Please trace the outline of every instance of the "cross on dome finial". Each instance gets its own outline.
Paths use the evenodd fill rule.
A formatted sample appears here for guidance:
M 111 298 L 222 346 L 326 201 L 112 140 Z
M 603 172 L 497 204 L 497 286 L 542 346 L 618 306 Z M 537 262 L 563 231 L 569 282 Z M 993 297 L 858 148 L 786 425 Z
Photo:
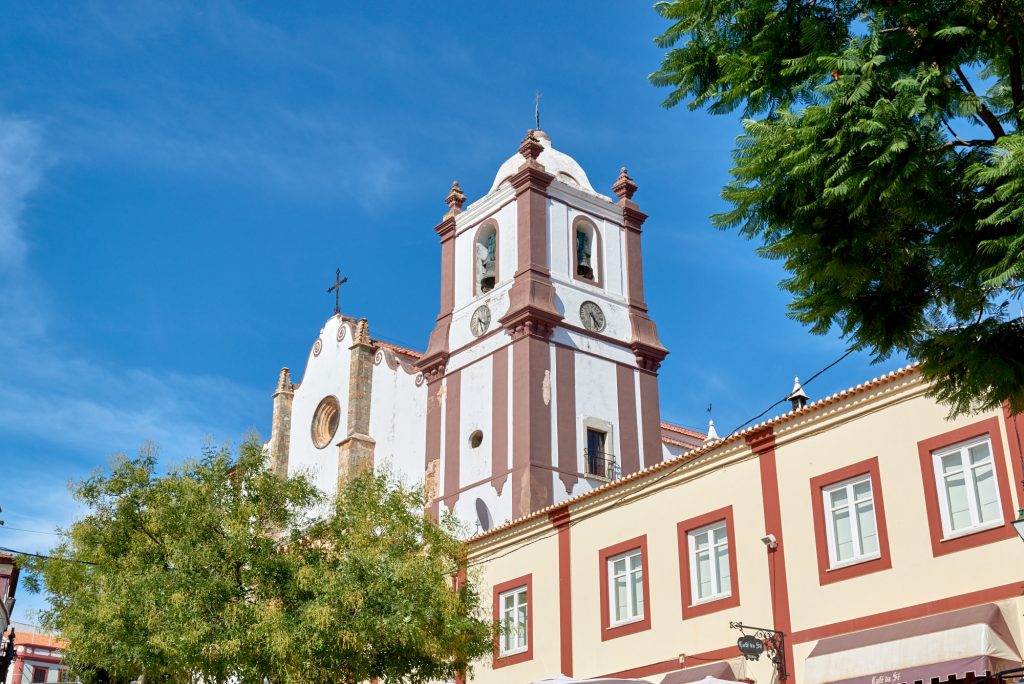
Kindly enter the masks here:
M 520 146 L 519 152 L 526 160 L 528 164 L 532 162 L 536 163 L 536 160 L 544 149 L 543 145 L 539 140 L 534 130 L 530 128 L 527 132 L 526 136 Z
M 619 175 L 612 187 L 613 192 L 618 196 L 620 200 L 631 200 L 633 195 L 636 191 L 638 186 L 628 174 L 626 167 L 622 167 Z
M 462 191 L 458 181 L 453 181 L 450 191 L 445 200 L 449 207 L 448 215 L 452 216 L 461 212 L 463 206 L 466 201 L 466 196 Z

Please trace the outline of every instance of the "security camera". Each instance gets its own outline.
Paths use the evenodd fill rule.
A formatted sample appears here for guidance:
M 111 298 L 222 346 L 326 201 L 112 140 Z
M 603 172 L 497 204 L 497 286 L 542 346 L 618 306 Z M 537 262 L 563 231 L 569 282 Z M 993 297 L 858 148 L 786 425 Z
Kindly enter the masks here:
M 778 544 L 777 540 L 774 534 L 767 534 L 761 538 L 762 543 L 764 543 L 768 549 L 773 550 L 777 548 Z

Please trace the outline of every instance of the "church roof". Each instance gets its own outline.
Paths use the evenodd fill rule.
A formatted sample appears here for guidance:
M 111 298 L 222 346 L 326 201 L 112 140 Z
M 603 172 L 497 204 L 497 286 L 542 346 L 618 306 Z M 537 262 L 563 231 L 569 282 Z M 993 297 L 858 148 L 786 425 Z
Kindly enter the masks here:
M 395 344 L 376 339 L 372 339 L 373 344 L 388 349 L 397 354 L 408 357 L 412 359 L 418 359 L 422 356 L 422 352 L 415 351 Z
M 578 162 L 566 154 L 554 148 L 548 135 L 542 130 L 533 131 L 544 148 L 537 159 L 544 167 L 547 172 L 555 176 L 556 180 L 595 196 L 609 198 L 596 192 L 592 186 L 585 172 Z M 495 191 L 526 162 L 524 157 L 517 152 L 503 163 L 497 173 L 488 193 Z
M 699 431 L 662 421 L 660 425 L 663 431 L 667 431 L 676 433 L 700 440 L 703 440 L 706 436 L 706 434 Z

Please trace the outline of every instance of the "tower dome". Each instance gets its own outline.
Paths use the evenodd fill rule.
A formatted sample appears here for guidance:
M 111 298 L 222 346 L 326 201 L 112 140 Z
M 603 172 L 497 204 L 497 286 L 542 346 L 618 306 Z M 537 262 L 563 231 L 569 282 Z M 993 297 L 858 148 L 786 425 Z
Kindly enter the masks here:
M 578 162 L 566 154 L 553 148 L 550 138 L 544 131 L 535 129 L 534 133 L 544 148 L 537 159 L 547 172 L 555 176 L 555 180 L 582 191 L 599 197 L 608 198 L 593 189 L 585 172 Z M 516 172 L 525 161 L 524 157 L 517 152 L 503 163 L 497 173 L 488 194 L 496 190 Z

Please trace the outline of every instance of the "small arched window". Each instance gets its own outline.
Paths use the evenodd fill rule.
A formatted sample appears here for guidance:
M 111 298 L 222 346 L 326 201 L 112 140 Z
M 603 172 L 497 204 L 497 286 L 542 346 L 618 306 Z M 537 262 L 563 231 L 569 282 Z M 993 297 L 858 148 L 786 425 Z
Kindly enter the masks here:
M 498 256 L 497 237 L 497 227 L 492 223 L 487 223 L 478 230 L 474 249 L 476 294 L 484 294 L 494 289 L 497 277 L 497 260 Z
M 600 253 L 600 236 L 593 224 L 585 220 L 576 220 L 574 224 L 573 236 L 574 274 L 576 278 L 590 281 L 597 283 L 600 279 L 599 257 Z

